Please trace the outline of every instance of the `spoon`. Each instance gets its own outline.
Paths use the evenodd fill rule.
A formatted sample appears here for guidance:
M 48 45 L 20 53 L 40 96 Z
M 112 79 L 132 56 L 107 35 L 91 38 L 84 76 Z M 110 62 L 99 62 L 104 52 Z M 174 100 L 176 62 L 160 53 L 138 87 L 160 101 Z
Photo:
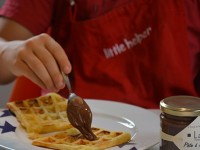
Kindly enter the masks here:
M 93 133 L 91 129 L 92 117 L 92 113 L 89 107 L 85 101 L 80 97 L 75 94 L 72 90 L 70 82 L 68 75 L 67 75 L 63 73 L 63 76 L 66 84 L 69 91 L 68 101 L 67 106 L 67 115 L 69 120 L 72 125 L 73 126 L 79 130 L 83 135 L 86 139 L 91 140 L 91 141 L 97 139 L 97 138 L 94 133 Z

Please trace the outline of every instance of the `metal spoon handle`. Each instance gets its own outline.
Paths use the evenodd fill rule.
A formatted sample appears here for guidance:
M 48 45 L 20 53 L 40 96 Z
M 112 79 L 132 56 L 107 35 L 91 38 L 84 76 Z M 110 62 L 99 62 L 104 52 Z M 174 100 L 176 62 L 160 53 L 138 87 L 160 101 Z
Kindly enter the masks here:
M 67 76 L 64 72 L 63 74 L 62 72 L 64 80 L 66 84 L 70 94 L 71 92 L 72 94 L 72 90 L 70 82 L 68 75 Z

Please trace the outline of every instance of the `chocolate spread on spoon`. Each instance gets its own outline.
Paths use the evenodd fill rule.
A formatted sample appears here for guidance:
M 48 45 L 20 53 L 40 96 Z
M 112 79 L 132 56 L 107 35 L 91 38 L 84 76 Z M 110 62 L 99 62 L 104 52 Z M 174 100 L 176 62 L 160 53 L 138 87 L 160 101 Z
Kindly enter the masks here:
M 94 134 L 91 129 L 92 118 L 92 114 L 90 109 L 86 102 L 80 97 L 78 96 L 74 96 L 72 101 L 71 99 L 68 105 L 67 113 L 70 123 L 82 133 L 85 138 L 92 141 L 92 140 L 96 140 L 97 138 Z

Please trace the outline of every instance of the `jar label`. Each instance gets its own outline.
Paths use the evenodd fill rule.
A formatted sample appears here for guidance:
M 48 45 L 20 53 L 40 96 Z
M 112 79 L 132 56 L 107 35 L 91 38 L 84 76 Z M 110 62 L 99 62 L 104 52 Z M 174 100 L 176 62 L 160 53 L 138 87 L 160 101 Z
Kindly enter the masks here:
M 199 150 L 200 148 L 200 116 L 199 116 L 190 124 L 180 132 L 174 136 L 167 134 L 161 131 L 161 138 L 164 140 L 173 142 L 180 150 Z

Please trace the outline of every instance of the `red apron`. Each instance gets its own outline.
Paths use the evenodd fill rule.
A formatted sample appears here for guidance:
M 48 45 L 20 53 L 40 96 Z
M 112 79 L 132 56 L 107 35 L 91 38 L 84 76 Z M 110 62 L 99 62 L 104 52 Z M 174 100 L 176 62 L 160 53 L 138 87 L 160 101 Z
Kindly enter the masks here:
M 86 98 L 93 98 L 113 100 L 150 108 L 154 108 L 159 106 L 159 101 L 165 97 L 179 94 L 196 95 L 193 84 L 193 80 L 191 60 L 188 43 L 184 10 L 183 1 L 165 0 L 167 1 L 155 0 L 135 0 L 94 19 L 82 21 L 75 20 L 71 22 L 70 40 L 66 45 L 66 51 L 70 58 L 72 64 L 73 70 L 71 77 L 73 85 L 73 90 L 79 95 Z
M 37 85 L 28 79 L 24 77 L 18 77 L 15 82 L 13 88 L 13 89 L 10 96 L 9 101 L 19 101 L 24 100 L 29 98 L 33 98 L 41 96 L 41 88 Z
M 192 64 L 188 43 L 184 10 L 183 5 L 183 1 L 165 0 L 135 0 L 130 3 L 124 5 L 98 17 L 89 20 L 81 21 L 73 19 L 69 28 L 68 14 L 66 16 L 65 22 L 56 21 L 55 26 L 52 30 L 52 36 L 65 48 L 73 67 L 73 71 L 70 75 L 72 82 L 74 91 L 81 96 L 87 98 L 105 99 L 119 101 L 144 107 L 153 108 L 158 108 L 160 99 L 168 96 L 181 94 L 192 95 L 197 95 L 193 84 Z M 60 91 L 61 94 L 66 93 L 66 89 Z M 61 19 L 64 13 L 58 15 Z

